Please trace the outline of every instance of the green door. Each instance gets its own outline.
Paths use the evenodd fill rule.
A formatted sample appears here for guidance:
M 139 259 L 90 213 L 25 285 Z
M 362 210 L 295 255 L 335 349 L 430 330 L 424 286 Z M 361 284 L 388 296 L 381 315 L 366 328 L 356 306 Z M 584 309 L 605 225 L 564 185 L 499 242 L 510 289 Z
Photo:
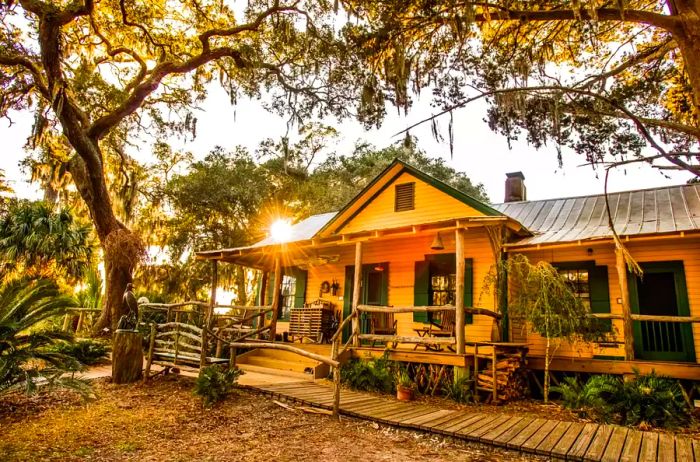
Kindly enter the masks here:
M 361 291 L 360 300 L 360 304 L 384 306 L 388 305 L 388 280 L 389 264 L 385 262 L 377 264 L 366 264 L 362 266 Z M 354 266 L 346 266 L 345 271 L 345 282 L 343 312 L 343 319 L 351 315 L 352 309 Z M 347 341 L 351 332 L 351 326 L 349 325 L 343 329 L 343 342 Z M 366 319 L 361 319 L 361 332 L 367 332 Z
M 682 261 L 671 261 L 667 262 L 642 263 L 643 277 L 630 277 L 630 297 L 632 313 L 655 316 L 689 316 L 690 312 L 684 270 Z M 633 326 L 636 359 L 678 361 L 695 361 L 691 323 L 683 323 L 652 321 L 634 321 Z

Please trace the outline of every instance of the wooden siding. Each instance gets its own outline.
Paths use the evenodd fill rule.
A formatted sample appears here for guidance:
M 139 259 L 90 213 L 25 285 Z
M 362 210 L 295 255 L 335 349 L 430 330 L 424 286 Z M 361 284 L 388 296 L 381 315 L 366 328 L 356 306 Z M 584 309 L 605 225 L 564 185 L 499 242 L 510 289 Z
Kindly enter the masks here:
M 633 256 L 639 263 L 665 261 L 683 261 L 691 316 L 700 316 L 700 238 L 678 238 L 674 239 L 648 241 L 628 244 L 628 248 Z M 584 261 L 595 260 L 596 265 L 604 265 L 608 266 L 611 313 L 622 314 L 620 300 L 621 294 L 615 267 L 614 245 L 609 244 L 587 245 L 528 251 L 520 251 L 532 261 L 544 260 L 550 262 Z M 593 344 L 575 345 L 563 344 L 555 354 L 559 357 L 580 357 L 589 358 L 595 355 L 607 357 L 615 356 L 619 357 L 624 356 L 624 349 L 622 345 L 616 348 L 599 348 Z M 526 333 L 527 341 L 530 345 L 530 353 L 534 355 L 544 355 L 544 339 L 535 334 Z M 700 362 L 700 324 L 696 323 L 692 326 L 697 363 Z M 617 339 L 624 341 L 622 320 L 614 320 L 613 324 L 617 330 Z M 515 329 L 513 333 L 515 340 L 522 340 L 522 333 Z M 588 248 L 593 250 L 592 255 L 588 255 Z
M 435 234 L 424 234 L 398 239 L 371 241 L 363 244 L 363 264 L 389 262 L 388 304 L 393 305 L 414 305 L 414 262 L 424 260 L 426 254 L 443 253 L 454 253 L 454 232 L 443 232 L 441 234 L 445 249 L 439 252 L 431 251 L 430 246 Z M 330 294 L 324 294 L 323 298 L 333 303 L 337 311 L 342 311 L 343 303 L 342 297 L 345 283 L 345 265 L 354 265 L 354 246 L 344 246 L 331 249 L 324 249 L 324 254 L 340 255 L 337 263 L 308 267 L 307 291 L 306 300 L 311 301 L 318 299 L 321 282 L 336 279 L 341 285 L 338 295 L 334 297 Z M 486 295 L 479 300 L 483 281 L 494 261 L 486 233 L 481 229 L 474 228 L 467 231 L 465 236 L 466 257 L 474 260 L 474 304 L 480 307 L 493 309 L 493 296 Z M 491 339 L 492 319 L 485 316 L 474 316 L 474 323 L 466 326 L 466 341 L 487 341 Z M 419 323 L 414 323 L 412 313 L 404 313 L 396 316 L 399 335 L 415 336 L 413 329 L 423 325 Z
M 346 233 L 415 225 L 443 220 L 485 215 L 480 212 L 449 195 L 422 181 L 409 173 L 405 172 L 389 185 L 363 209 L 341 228 L 339 232 Z M 395 198 L 394 184 L 415 182 L 415 209 L 408 211 L 394 212 Z

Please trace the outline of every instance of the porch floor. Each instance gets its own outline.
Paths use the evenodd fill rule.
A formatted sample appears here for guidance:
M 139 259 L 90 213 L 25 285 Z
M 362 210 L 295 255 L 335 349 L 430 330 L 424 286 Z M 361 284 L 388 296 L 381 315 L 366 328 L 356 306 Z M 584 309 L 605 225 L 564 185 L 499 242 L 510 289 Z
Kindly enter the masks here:
M 637 460 L 667 462 L 675 460 L 700 462 L 700 441 L 662 433 L 640 431 L 620 426 L 576 423 L 504 414 L 487 414 L 450 410 L 370 395 L 365 393 L 343 390 L 341 394 L 340 408 L 341 414 L 390 425 L 450 436 L 460 439 L 568 460 L 607 461 L 633 461 Z M 332 388 L 316 382 L 302 381 L 300 382 L 241 384 L 247 388 L 257 390 L 274 398 L 297 402 L 318 408 L 331 409 L 333 398 Z

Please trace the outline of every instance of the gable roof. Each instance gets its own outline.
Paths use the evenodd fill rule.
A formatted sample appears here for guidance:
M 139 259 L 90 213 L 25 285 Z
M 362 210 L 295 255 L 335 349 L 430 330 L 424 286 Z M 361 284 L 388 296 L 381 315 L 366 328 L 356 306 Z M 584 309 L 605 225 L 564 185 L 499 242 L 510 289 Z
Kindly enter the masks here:
M 503 214 L 489 205 L 463 192 L 399 159 L 395 159 L 351 200 L 330 220 L 319 231 L 319 236 L 328 236 L 336 233 L 359 213 L 368 204 L 389 186 L 401 175 L 406 172 L 444 193 L 487 216 L 503 216 Z
M 612 232 L 609 227 L 604 194 L 555 199 L 494 204 L 494 208 L 518 221 L 534 234 L 513 244 L 519 246 L 608 238 L 612 238 Z M 615 229 L 620 236 L 627 236 L 667 233 L 685 231 L 700 231 L 700 185 L 692 184 L 621 192 L 608 194 L 609 203 Z

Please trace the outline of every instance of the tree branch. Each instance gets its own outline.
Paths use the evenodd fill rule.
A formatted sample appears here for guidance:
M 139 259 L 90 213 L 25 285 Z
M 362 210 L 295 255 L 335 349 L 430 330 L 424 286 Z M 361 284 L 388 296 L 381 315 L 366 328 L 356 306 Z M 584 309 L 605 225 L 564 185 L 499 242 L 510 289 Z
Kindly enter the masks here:
M 41 72 L 36 64 L 27 58 L 25 57 L 4 55 L 0 54 L 0 65 L 13 66 L 20 66 L 30 72 L 34 81 L 36 87 L 44 97 L 49 98 L 49 92 L 44 81 L 43 80 Z
M 223 47 L 208 51 L 180 63 L 165 62 L 157 65 L 146 79 L 135 87 L 130 96 L 120 105 L 110 113 L 97 119 L 88 130 L 88 136 L 93 139 L 98 140 L 110 129 L 118 124 L 124 119 L 138 110 L 146 98 L 158 88 L 163 78 L 169 75 L 187 73 L 209 62 L 226 57 L 232 58 L 239 68 L 247 68 L 247 62 L 243 60 L 239 51 L 228 47 Z
M 415 127 L 460 108 L 464 107 L 472 102 L 488 97 L 502 94 L 528 92 L 560 92 L 568 94 L 575 94 L 587 96 L 602 101 L 632 121 L 640 134 L 647 142 L 652 147 L 670 162 L 692 173 L 697 176 L 700 176 L 700 169 L 683 161 L 675 156 L 671 156 L 653 137 L 642 120 L 625 107 L 609 98 L 586 89 L 572 88 L 556 85 L 547 86 L 507 88 L 488 91 L 462 101 L 417 122 L 407 128 L 396 133 L 394 137 L 403 134 Z

